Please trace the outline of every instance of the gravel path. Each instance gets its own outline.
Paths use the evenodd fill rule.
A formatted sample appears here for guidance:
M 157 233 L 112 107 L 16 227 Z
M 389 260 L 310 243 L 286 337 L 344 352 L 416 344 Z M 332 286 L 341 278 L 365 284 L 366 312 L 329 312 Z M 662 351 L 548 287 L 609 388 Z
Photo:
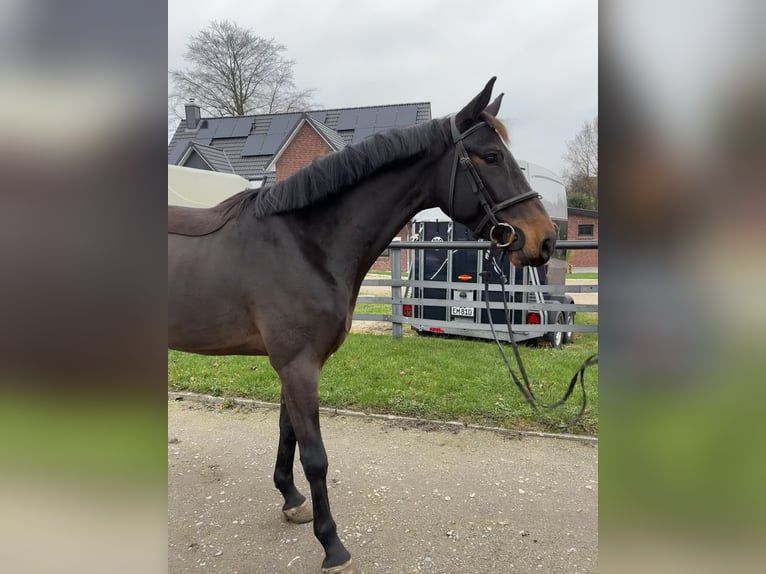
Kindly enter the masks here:
M 447 431 L 436 428 L 415 428 L 389 421 L 322 415 L 322 429 L 330 461 L 328 488 L 340 536 L 365 573 L 477 573 L 536 572 L 569 574 L 597 572 L 597 448 L 591 444 L 541 437 L 510 438 L 493 432 L 476 430 Z M 169 573 L 176 574 L 191 572 L 318 574 L 323 554 L 310 526 L 285 523 L 281 517 L 281 498 L 271 482 L 278 434 L 278 411 L 269 409 L 222 410 L 187 402 L 168 402 L 168 459 Z M 308 489 L 298 464 L 296 474 L 298 487 L 306 494 Z

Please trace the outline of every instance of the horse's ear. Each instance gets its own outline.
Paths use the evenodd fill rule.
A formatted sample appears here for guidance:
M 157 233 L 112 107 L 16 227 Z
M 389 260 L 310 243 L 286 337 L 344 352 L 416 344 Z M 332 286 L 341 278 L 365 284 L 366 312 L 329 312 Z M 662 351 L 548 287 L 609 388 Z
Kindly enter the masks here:
M 496 117 L 499 111 L 502 100 L 504 94 L 502 92 L 484 111 L 490 115 Z
M 478 121 L 480 113 L 486 108 L 490 100 L 493 87 L 497 77 L 492 77 L 481 92 L 456 115 L 456 125 L 461 132 L 463 131 Z

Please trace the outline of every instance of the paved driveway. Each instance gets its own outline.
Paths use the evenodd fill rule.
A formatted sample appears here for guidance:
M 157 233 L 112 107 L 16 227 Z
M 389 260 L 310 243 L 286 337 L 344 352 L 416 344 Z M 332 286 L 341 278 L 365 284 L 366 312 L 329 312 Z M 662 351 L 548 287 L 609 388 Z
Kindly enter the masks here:
M 537 437 L 514 438 L 489 431 L 466 429 L 458 431 L 421 427 L 376 419 L 322 415 L 322 427 L 330 462 L 328 488 L 340 536 L 365 573 L 478 573 L 535 572 L 571 574 L 597 572 L 597 447 L 575 441 Z M 310 524 L 294 525 L 281 520 L 282 501 L 271 480 L 278 436 L 278 412 L 270 409 L 218 410 L 205 405 L 173 401 L 168 403 L 169 461 L 169 573 L 176 574 L 190 572 L 317 574 L 323 555 Z M 309 490 L 298 467 L 298 486 L 305 495 Z

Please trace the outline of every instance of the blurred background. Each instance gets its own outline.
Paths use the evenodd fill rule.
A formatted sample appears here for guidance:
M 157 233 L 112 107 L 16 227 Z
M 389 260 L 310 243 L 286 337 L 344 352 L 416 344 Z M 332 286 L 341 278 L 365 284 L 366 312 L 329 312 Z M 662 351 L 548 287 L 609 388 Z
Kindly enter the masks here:
M 166 402 L 164 193 L 166 142 L 161 113 L 167 113 L 166 6 L 147 1 L 47 0 L 1 0 L 0 5 L 0 355 L 0 507 L 0 552 L 8 572 L 152 572 L 165 570 Z M 766 73 L 763 38 L 764 4 L 756 1 L 614 1 L 600 9 L 601 242 L 600 246 L 601 572 L 762 572 L 766 515 L 763 399 L 766 322 L 763 207 L 766 175 Z
M 700 2 L 603 2 L 600 11 L 600 93 L 602 221 L 601 261 L 600 394 L 603 412 L 600 439 L 600 572 L 761 572 L 765 564 L 762 541 L 766 532 L 766 459 L 762 442 L 766 424 L 761 408 L 766 397 L 763 380 L 766 309 L 762 295 L 765 278 L 763 210 L 766 200 L 766 73 L 762 27 L 765 4 L 756 1 Z
M 165 213 L 163 208 L 165 189 L 166 5 L 143 0 L 124 2 L 93 0 L 1 0 L 0 9 L 0 323 L 0 533 L 3 572 L 125 573 L 166 571 L 166 486 Z

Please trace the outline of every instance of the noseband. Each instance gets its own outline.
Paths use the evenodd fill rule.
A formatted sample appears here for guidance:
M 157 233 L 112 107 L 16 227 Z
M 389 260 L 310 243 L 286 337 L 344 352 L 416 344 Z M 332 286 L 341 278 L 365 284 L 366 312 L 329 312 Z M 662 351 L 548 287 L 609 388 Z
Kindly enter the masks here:
M 492 242 L 496 242 L 498 246 L 513 251 L 520 250 L 524 244 L 524 234 L 507 223 L 499 222 L 495 214 L 502 210 L 527 200 L 541 197 L 536 191 L 530 191 L 498 203 L 494 201 L 470 158 L 464 146 L 463 141 L 469 135 L 481 128 L 487 126 L 486 122 L 480 122 L 460 134 L 457 128 L 455 118 L 453 114 L 450 118 L 450 124 L 453 142 L 455 146 L 455 154 L 452 168 L 449 198 L 449 214 L 453 221 L 454 197 L 458 165 L 463 169 L 467 176 L 473 192 L 476 196 L 486 214 L 472 231 L 476 237 L 481 237 L 481 233 L 488 224 L 492 224 L 489 235 Z

